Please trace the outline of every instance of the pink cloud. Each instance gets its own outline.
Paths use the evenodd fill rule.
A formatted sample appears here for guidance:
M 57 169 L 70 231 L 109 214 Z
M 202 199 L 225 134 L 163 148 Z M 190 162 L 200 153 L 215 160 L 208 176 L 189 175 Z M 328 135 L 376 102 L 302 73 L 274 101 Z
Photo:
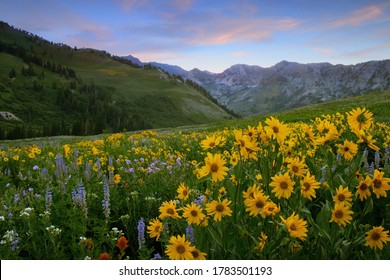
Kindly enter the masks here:
M 326 55 L 333 55 L 335 51 L 333 49 L 329 48 L 323 48 L 316 47 L 312 48 L 312 50 L 318 53 Z
M 193 35 L 187 39 L 187 44 L 202 45 L 207 45 L 224 44 L 241 41 L 257 41 L 266 40 L 270 38 L 273 32 L 278 31 L 287 31 L 296 27 L 300 24 L 299 20 L 288 18 L 276 20 L 274 19 L 256 19 L 258 18 L 246 19 L 242 18 L 231 20 L 220 18 L 215 18 L 212 20 L 198 28 L 192 30 Z
M 141 5 L 141 6 L 146 4 L 150 1 L 146 0 L 118 0 L 114 1 L 117 2 L 122 9 L 127 12 L 128 11 L 132 9 L 133 7 Z
M 367 7 L 366 7 L 356 10 L 342 18 L 333 21 L 328 23 L 326 27 L 333 28 L 337 28 L 347 26 L 358 26 L 377 19 L 378 18 L 383 15 L 383 10 L 384 8 L 378 5 L 372 5 Z

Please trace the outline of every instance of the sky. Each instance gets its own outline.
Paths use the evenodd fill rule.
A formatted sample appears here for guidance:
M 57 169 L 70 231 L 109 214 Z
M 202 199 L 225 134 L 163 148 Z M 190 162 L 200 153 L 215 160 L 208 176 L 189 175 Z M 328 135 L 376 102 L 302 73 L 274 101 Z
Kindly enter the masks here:
M 177 65 L 187 70 L 195 68 L 212 72 L 219 73 L 235 64 L 257 65 L 263 67 L 269 67 L 283 60 L 304 63 L 326 62 L 349 65 L 372 60 L 390 59 L 390 1 L 336 0 L 319 1 L 307 0 L 238 0 L 107 0 L 0 0 L 0 19 L 17 28 L 25 30 L 56 43 L 64 43 L 72 47 L 104 50 L 114 55 L 123 56 L 131 55 L 145 62 L 157 62 Z

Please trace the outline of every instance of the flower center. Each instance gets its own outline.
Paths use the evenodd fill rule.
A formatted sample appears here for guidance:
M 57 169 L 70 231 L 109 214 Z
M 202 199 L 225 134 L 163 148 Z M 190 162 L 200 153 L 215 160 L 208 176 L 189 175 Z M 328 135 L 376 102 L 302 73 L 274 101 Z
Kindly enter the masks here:
M 264 202 L 260 200 L 256 201 L 256 204 L 255 204 L 257 208 L 263 208 L 264 206 Z
M 170 208 L 169 208 L 166 210 L 167 214 L 172 215 L 174 214 L 174 209 Z
M 381 184 L 382 184 L 381 180 L 375 179 L 373 183 L 375 188 L 380 189 L 381 188 Z
M 288 186 L 287 182 L 283 181 L 280 183 L 280 188 L 285 189 L 289 188 L 288 187 Z
M 218 204 L 215 209 L 217 212 L 223 212 L 224 210 L 224 206 L 222 204 Z
M 214 147 L 215 146 L 215 142 L 210 142 L 209 145 L 209 147 Z
M 156 226 L 155 228 L 155 232 L 159 232 L 160 230 L 160 226 Z
M 371 239 L 375 241 L 376 241 L 380 239 L 380 234 L 376 232 L 374 232 L 373 234 L 372 232 Z
M 367 190 L 368 186 L 364 183 L 363 182 L 360 186 L 360 190 L 363 191 Z
M 342 210 L 338 210 L 335 212 L 335 216 L 337 219 L 341 219 L 344 215 L 343 211 Z
M 305 191 L 309 191 L 311 187 L 311 185 L 307 182 L 306 182 L 303 184 Z
M 349 147 L 344 147 L 344 151 L 347 152 L 349 151 Z
M 183 254 L 185 251 L 185 247 L 183 245 L 179 245 L 176 247 L 176 251 L 180 254 Z
M 183 190 L 182 192 L 183 196 L 187 196 L 188 192 L 187 190 Z
M 299 169 L 297 166 L 293 166 L 292 169 L 293 172 L 296 173 L 300 170 Z
M 196 217 L 198 216 L 198 212 L 195 210 L 193 210 L 190 212 L 191 216 Z
M 217 164 L 213 163 L 211 166 L 210 170 L 213 172 L 217 172 L 219 168 Z
M 279 128 L 275 126 L 272 127 L 272 128 L 274 132 L 274 133 L 278 133 L 279 132 Z
M 295 231 L 298 229 L 296 227 L 295 224 L 292 224 L 290 227 L 290 230 Z
M 339 194 L 338 197 L 339 202 L 340 201 L 344 201 L 345 200 L 345 196 L 343 194 Z
M 199 255 L 198 251 L 194 250 L 196 251 L 191 251 L 193 258 L 196 259 L 200 256 Z

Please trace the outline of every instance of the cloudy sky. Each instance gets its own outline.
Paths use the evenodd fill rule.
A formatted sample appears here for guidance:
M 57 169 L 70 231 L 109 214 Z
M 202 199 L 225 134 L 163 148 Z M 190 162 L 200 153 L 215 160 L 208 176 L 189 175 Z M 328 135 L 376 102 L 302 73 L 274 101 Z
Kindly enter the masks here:
M 235 64 L 241 63 L 269 67 L 282 60 L 304 63 L 319 62 L 329 62 L 333 64 L 354 64 L 370 60 L 390 59 L 390 1 L 334 0 L 321 1 L 305 0 L 288 0 L 284 1 L 260 0 L 116 0 L 109 1 L 96 0 L 0 0 L 0 20 L 43 37 L 47 40 L 80 48 L 85 47 L 105 50 L 114 55 L 125 56 L 130 54 L 145 62 L 156 61 L 180 66 L 187 70 L 197 68 L 217 73 Z

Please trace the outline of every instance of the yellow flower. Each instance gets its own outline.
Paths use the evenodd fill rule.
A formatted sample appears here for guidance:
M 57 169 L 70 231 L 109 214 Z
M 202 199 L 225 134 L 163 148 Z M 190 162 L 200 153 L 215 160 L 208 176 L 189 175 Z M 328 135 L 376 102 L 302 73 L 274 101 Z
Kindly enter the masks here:
M 203 212 L 202 214 L 202 208 L 198 205 L 194 203 L 192 203 L 190 204 L 192 205 L 188 204 L 183 208 L 183 217 L 186 218 L 188 224 L 194 224 L 199 225 L 206 216 Z
M 231 201 L 229 201 L 226 199 L 222 200 L 224 201 L 218 201 L 214 200 L 209 203 L 206 204 L 206 210 L 208 213 L 208 215 L 214 215 L 214 220 L 217 221 L 221 221 L 223 215 L 224 216 L 231 216 L 232 211 L 229 207 L 229 206 L 231 203 Z
M 200 143 L 201 146 L 204 150 L 211 149 L 217 146 L 225 144 L 224 143 L 225 139 L 220 136 L 216 136 L 210 135 L 212 136 L 206 136 L 206 139 L 202 140 Z
M 336 193 L 333 197 L 333 199 L 336 204 L 340 203 L 344 203 L 346 206 L 350 206 L 352 201 L 352 198 L 353 194 L 349 191 L 348 187 L 343 188 L 343 187 L 341 184 L 337 190 L 336 188 Z
M 245 199 L 252 198 L 253 198 L 255 193 L 259 192 L 263 193 L 263 192 L 256 183 L 254 184 L 252 185 L 254 186 L 248 187 L 247 191 L 245 191 L 243 192 L 243 196 Z
M 166 217 L 175 218 L 180 218 L 180 217 L 176 210 L 176 204 L 171 200 L 168 202 L 163 202 L 163 205 L 159 207 L 159 209 L 160 213 L 159 218 L 162 219 Z
M 374 115 L 365 108 L 361 109 L 362 108 L 356 108 L 358 109 L 354 109 L 350 112 L 347 112 L 347 116 L 348 122 L 349 125 L 352 130 L 365 130 L 369 128 L 373 122 L 373 118 L 371 117 Z
M 184 183 L 181 183 L 179 186 L 178 190 L 177 188 L 178 198 L 183 200 L 185 201 L 189 198 L 190 190 Z
M 233 152 L 230 156 L 230 163 L 232 166 L 236 166 L 237 165 L 239 161 L 239 157 L 237 153 Z
M 121 179 L 121 178 L 120 174 L 115 174 L 113 180 L 114 178 L 114 184 L 116 184 L 116 185 L 120 183 Z
M 266 244 L 266 242 L 268 238 L 268 236 L 263 232 L 261 232 L 261 237 L 258 237 L 259 242 L 258 243 L 256 247 L 255 248 L 256 251 L 262 251 L 264 248 Z
M 379 248 L 381 251 L 383 248 L 383 244 L 386 244 L 390 239 L 389 234 L 388 236 L 389 230 L 385 231 L 383 227 L 381 226 L 377 226 L 379 227 L 373 227 L 373 229 L 368 232 L 367 233 L 365 246 L 369 246 L 372 248 Z
M 289 159 L 286 161 L 290 163 L 287 166 L 287 167 L 292 175 L 299 177 L 303 177 L 306 170 L 304 169 L 306 165 L 305 164 L 302 160 L 301 162 L 298 157 L 296 157 L 292 159 Z
M 268 201 L 263 208 L 260 214 L 261 214 L 262 217 L 269 216 L 274 216 L 278 213 L 280 212 L 280 207 L 277 206 L 274 202 L 270 201 Z
M 248 159 L 253 158 L 251 159 L 257 160 L 256 151 L 258 151 L 259 150 L 258 143 L 249 136 L 247 135 L 243 135 L 242 131 L 240 130 L 235 130 L 233 131 L 235 138 L 236 142 L 235 143 L 240 149 L 240 154 L 244 159 Z
M 193 260 L 206 260 L 206 258 L 207 254 L 194 247 L 190 247 L 192 248 L 190 250 L 193 257 Z
M 286 227 L 291 237 L 296 238 L 298 238 L 302 240 L 305 240 L 307 235 L 308 229 L 305 227 L 307 227 L 307 223 L 304 219 L 300 219 L 298 214 L 293 213 L 291 216 L 286 219 L 285 220 L 282 216 L 281 219 L 282 221 Z
M 205 166 L 202 167 L 199 172 L 201 178 L 202 177 L 209 175 L 210 173 L 212 177 L 212 182 L 217 182 L 215 181 L 221 180 L 222 181 L 227 174 L 227 172 L 228 168 L 225 166 L 226 162 L 222 157 L 221 154 L 217 154 L 213 155 L 211 153 L 207 153 L 207 157 L 205 159 Z
M 311 176 L 310 172 L 308 172 L 303 180 L 300 181 L 301 187 L 301 192 L 302 196 L 310 200 L 311 202 L 312 198 L 316 198 L 316 194 L 315 190 L 319 188 L 320 188 L 320 183 L 316 181 L 315 176 Z
M 360 131 L 355 131 L 355 132 L 359 138 L 360 139 L 356 142 L 359 143 L 364 143 L 370 148 L 375 151 L 379 151 L 380 149 L 379 147 L 375 145 L 376 141 L 371 135 L 366 135 L 364 131 L 362 130 L 358 130 Z
M 371 196 L 371 191 L 370 193 L 369 187 L 372 186 L 372 181 L 370 177 L 369 176 L 365 176 L 367 177 L 364 180 L 360 180 L 359 184 L 357 187 L 356 195 L 360 197 L 358 198 L 362 201 L 366 199 L 370 196 Z
M 272 192 L 275 193 L 276 197 L 280 199 L 282 197 L 289 199 L 293 191 L 294 182 L 291 179 L 288 173 L 286 173 L 282 175 L 276 175 L 273 177 L 271 177 L 272 181 L 269 185 L 273 187 Z
M 179 234 L 177 237 L 173 236 L 170 239 L 166 249 L 165 252 L 171 260 L 191 260 L 194 258 L 191 252 L 192 246 L 191 248 L 191 243 L 185 239 L 185 235 L 180 236 Z
M 387 195 L 386 191 L 390 190 L 390 188 L 389 184 L 390 180 L 389 178 L 383 178 L 384 174 L 384 172 L 381 172 L 375 168 L 372 182 L 373 190 L 373 191 L 378 199 L 379 198 L 382 197 L 380 196 L 387 197 Z
M 266 204 L 269 197 L 270 196 L 263 195 L 263 193 L 261 192 L 257 192 L 252 195 L 254 196 L 246 199 L 245 199 L 244 203 L 246 207 L 246 211 L 250 213 L 248 214 L 251 216 L 256 216 L 260 214 L 263 208 Z M 264 218 L 265 216 L 265 214 L 260 215 Z
M 336 146 L 340 149 L 338 149 L 338 153 L 344 157 L 345 159 L 350 160 L 357 154 L 358 150 L 358 145 L 350 141 L 346 140 L 345 140 L 343 144 L 339 144 Z
M 268 137 L 273 139 L 277 139 L 278 143 L 282 144 L 290 132 L 290 130 L 288 126 L 284 124 L 274 117 L 270 117 L 266 119 L 265 123 L 268 125 L 264 127 L 264 128 Z
M 152 238 L 156 238 L 156 240 L 159 240 L 161 234 L 163 230 L 163 225 L 161 221 L 157 219 L 154 219 L 149 222 L 149 226 L 147 226 L 149 236 Z
M 332 212 L 332 217 L 330 221 L 331 222 L 335 222 L 345 227 L 347 223 L 350 223 L 352 219 L 352 217 L 353 211 L 352 211 L 343 203 L 337 203 L 334 208 Z

